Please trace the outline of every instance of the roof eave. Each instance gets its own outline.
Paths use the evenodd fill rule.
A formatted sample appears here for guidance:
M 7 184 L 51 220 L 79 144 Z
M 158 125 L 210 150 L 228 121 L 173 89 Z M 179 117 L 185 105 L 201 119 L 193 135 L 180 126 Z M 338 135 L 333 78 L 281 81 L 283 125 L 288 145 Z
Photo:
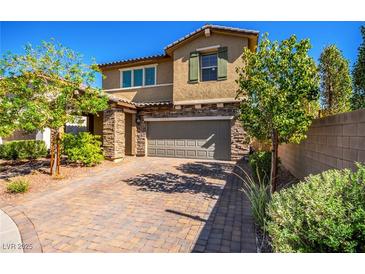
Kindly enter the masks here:
M 108 69 L 117 67 L 120 68 L 127 67 L 131 65 L 140 65 L 147 64 L 155 62 L 159 62 L 165 59 L 170 59 L 171 57 L 165 54 L 161 54 L 163 55 L 157 55 L 139 58 L 130 59 L 126 60 L 108 63 L 100 64 L 98 66 L 100 70 Z
M 226 35 L 231 35 L 248 38 L 249 42 L 249 46 L 250 50 L 255 51 L 257 45 L 259 32 L 252 30 L 247 30 L 235 28 L 223 27 L 212 25 L 206 25 L 201 28 L 193 32 L 174 42 L 164 48 L 166 54 L 171 55 L 174 50 L 178 48 L 204 34 L 205 29 L 210 28 L 214 34 L 215 33 Z

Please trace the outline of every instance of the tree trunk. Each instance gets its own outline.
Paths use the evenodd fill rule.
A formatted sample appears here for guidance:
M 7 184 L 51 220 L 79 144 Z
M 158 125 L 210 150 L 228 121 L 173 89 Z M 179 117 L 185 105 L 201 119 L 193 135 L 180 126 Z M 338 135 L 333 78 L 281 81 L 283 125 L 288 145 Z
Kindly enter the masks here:
M 273 130 L 272 133 L 272 152 L 271 171 L 271 176 L 270 176 L 272 187 L 271 185 L 271 189 L 272 193 L 276 191 L 277 185 L 277 179 L 278 161 L 278 134 L 276 130 Z
M 58 129 L 51 129 L 51 142 L 50 153 L 51 157 L 50 168 L 50 173 L 52 177 L 54 175 L 59 176 L 60 174 L 60 146 L 62 133 L 62 129 Z
M 328 106 L 328 110 L 331 111 L 332 109 L 332 104 L 333 106 L 332 99 L 333 93 L 332 88 L 331 81 L 329 84 L 329 88 L 328 93 L 329 91 Z

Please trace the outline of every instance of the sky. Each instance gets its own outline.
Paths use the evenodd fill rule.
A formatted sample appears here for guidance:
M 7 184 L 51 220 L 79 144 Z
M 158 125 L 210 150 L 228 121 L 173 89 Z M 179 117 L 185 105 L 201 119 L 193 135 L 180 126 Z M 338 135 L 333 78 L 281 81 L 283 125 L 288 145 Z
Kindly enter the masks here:
M 39 44 L 43 40 L 49 40 L 53 38 L 77 52 L 83 54 L 85 63 L 90 63 L 93 57 L 99 63 L 106 63 L 120 60 L 157 54 L 163 54 L 164 47 L 207 23 L 212 24 L 256 30 L 262 34 L 268 31 L 270 40 L 280 40 L 288 38 L 291 34 L 296 34 L 299 39 L 309 38 L 312 45 L 310 54 L 317 62 L 323 48 L 328 45 L 334 44 L 341 50 L 352 66 L 356 60 L 357 50 L 361 42 L 360 28 L 365 22 L 287 22 L 241 21 L 229 22 L 207 21 L 195 22 L 0 22 L 0 55 L 9 50 L 15 53 L 22 53 L 24 45 L 28 43 L 35 45 Z M 96 87 L 101 87 L 101 77 L 95 83 Z

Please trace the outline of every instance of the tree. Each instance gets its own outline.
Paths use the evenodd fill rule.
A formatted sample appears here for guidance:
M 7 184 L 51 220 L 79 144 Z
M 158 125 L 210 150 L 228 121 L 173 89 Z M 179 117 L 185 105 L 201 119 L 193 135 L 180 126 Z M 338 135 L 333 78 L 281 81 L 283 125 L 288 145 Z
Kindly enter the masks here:
M 53 40 L 34 47 L 27 45 L 24 49 L 24 54 L 14 54 L 10 52 L 6 53 L 0 61 L 0 136 L 7 136 L 12 134 L 15 130 L 20 129 L 30 132 L 37 130 L 43 130 L 47 127 L 51 129 L 51 174 L 59 174 L 60 141 L 63 127 L 68 122 L 75 123 L 78 116 L 89 113 L 94 114 L 107 108 L 107 97 L 98 89 L 92 88 L 98 69 L 94 63 L 90 66 L 83 63 L 81 55 Z
M 264 34 L 259 44 L 257 51 L 253 52 L 245 48 L 243 54 L 243 66 L 237 70 L 239 75 L 238 83 L 239 87 L 237 96 L 242 98 L 240 109 L 240 119 L 248 133 L 259 140 L 271 140 L 272 148 L 272 158 L 270 179 L 272 183 L 272 191 L 276 190 L 278 158 L 278 144 L 283 143 L 298 143 L 306 137 L 306 132 L 318 110 L 319 79 L 315 62 L 308 54 L 311 45 L 308 39 L 297 41 L 295 34 L 280 43 L 276 41 L 272 42 L 268 38 L 268 34 Z
M 352 85 L 348 61 L 343 56 L 340 50 L 335 45 L 331 45 L 323 49 L 319 59 L 319 71 L 321 79 L 321 99 L 323 114 L 326 115 L 330 115 L 349 111 L 351 108 L 350 103 L 352 91 Z
M 354 91 L 351 100 L 351 106 L 353 110 L 364 108 L 365 108 L 365 26 L 361 26 L 361 33 L 363 41 L 358 49 L 357 61 L 356 62 L 353 69 L 352 73 L 353 79 L 353 83 Z

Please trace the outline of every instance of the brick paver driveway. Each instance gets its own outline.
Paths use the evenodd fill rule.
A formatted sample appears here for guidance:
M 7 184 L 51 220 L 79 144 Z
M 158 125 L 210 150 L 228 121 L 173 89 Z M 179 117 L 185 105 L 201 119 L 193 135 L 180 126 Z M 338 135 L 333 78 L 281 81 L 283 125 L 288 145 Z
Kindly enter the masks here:
M 241 184 L 230 174 L 234 163 L 226 162 L 155 158 L 130 158 L 116 167 L 96 173 L 91 177 L 77 180 L 64 187 L 28 196 L 22 203 L 14 206 L 25 214 L 33 223 L 44 252 L 254 252 L 256 248 L 251 216 L 248 203 L 239 190 Z

